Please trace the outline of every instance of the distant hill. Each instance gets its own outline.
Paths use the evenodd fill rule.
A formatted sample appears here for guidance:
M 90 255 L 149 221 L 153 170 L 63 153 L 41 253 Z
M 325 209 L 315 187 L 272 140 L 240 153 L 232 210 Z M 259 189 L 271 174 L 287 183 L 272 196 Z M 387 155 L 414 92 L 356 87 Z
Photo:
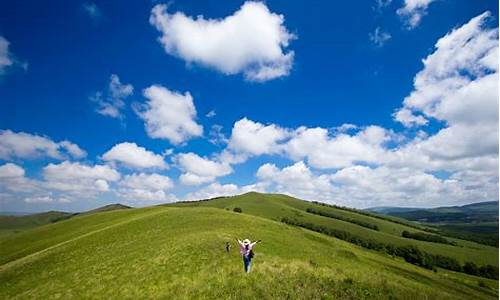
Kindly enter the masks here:
M 448 223 L 452 222 L 461 223 L 497 222 L 498 222 L 498 201 L 477 203 L 461 206 L 442 207 L 427 209 L 405 210 L 396 210 L 398 209 L 387 210 L 383 213 L 413 221 L 433 223 Z
M 282 195 L 249 193 L 243 195 L 199 202 L 182 203 L 133 209 L 122 209 L 101 213 L 82 214 L 63 221 L 49 224 L 0 238 L 0 299 L 49 299 L 53 298 L 108 299 L 367 299 L 498 299 L 498 281 L 443 269 L 430 270 L 377 250 L 369 250 L 365 247 L 329 235 L 282 222 L 283 217 L 335 230 L 340 230 L 368 239 L 400 245 L 413 245 L 428 252 L 452 255 L 461 262 L 470 260 L 481 266 L 487 263 L 498 265 L 498 249 L 466 241 L 456 240 L 457 246 L 401 238 L 401 230 L 420 231 L 409 222 L 395 218 L 388 219 L 345 208 L 336 208 L 308 202 Z M 244 274 L 236 238 L 262 239 L 255 249 L 251 274 Z M 226 241 L 233 245 L 228 253 L 225 249 Z M 378 230 L 365 227 L 368 223 L 378 226 Z M 331 217 L 321 216 L 317 212 L 328 213 Z M 409 247 L 418 258 L 419 251 Z M 236 207 L 241 208 L 242 213 L 233 212 Z
M 83 214 L 87 214 L 101 212 L 116 210 L 125 209 L 130 209 L 131 207 L 129 206 L 117 203 L 115 204 L 111 204 L 107 205 L 94 209 L 81 213 Z
M 364 209 L 365 211 L 369 211 L 377 213 L 386 214 L 395 213 L 408 212 L 417 210 L 421 210 L 422 208 L 401 207 L 394 207 L 386 206 L 382 206 L 380 207 L 375 207 Z
M 66 212 L 52 211 L 47 212 L 27 215 L 9 216 L 0 216 L 0 232 L 10 231 L 17 230 L 24 230 L 46 224 L 52 223 L 72 217 L 75 214 Z
M 32 214 L 14 215 L 0 215 L 0 236 L 25 230 L 39 226 L 56 222 L 68 219 L 81 214 L 91 214 L 101 212 L 124 209 L 128 209 L 131 207 L 121 204 L 112 204 L 80 213 L 73 213 L 57 211 L 52 211 Z
M 443 234 L 463 239 L 467 239 L 481 243 L 498 247 L 499 219 L 498 213 L 499 205 L 498 201 L 491 201 L 487 202 L 476 203 L 460 206 L 443 207 L 424 209 L 419 209 L 392 207 L 379 207 L 367 209 L 371 211 L 412 221 L 416 221 L 422 224 L 432 226 L 438 230 Z

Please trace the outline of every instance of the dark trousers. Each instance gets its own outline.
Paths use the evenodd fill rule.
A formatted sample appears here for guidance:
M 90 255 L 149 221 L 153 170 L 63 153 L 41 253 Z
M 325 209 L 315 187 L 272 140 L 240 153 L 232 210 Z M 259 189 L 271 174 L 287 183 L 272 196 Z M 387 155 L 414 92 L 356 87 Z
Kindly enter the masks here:
M 249 256 L 243 255 L 244 268 L 246 273 L 249 273 L 250 272 L 251 262 L 251 258 Z

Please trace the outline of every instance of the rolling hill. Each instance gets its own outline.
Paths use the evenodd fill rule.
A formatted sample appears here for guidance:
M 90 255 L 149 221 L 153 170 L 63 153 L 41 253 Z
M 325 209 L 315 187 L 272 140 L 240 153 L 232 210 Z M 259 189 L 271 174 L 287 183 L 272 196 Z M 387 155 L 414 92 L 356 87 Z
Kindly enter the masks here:
M 349 222 L 307 213 L 307 208 L 330 210 L 334 209 L 280 195 L 250 193 L 239 196 L 199 202 L 181 203 L 136 209 L 115 210 L 78 215 L 65 220 L 40 226 L 0 238 L 0 299 L 102 298 L 111 299 L 135 298 L 194 299 L 199 298 L 246 299 L 250 298 L 273 299 L 289 298 L 306 299 L 498 299 L 498 281 L 441 269 L 433 271 L 410 264 L 399 258 L 363 248 L 327 235 L 282 223 L 281 217 L 304 218 L 329 226 L 346 229 L 356 226 L 360 233 L 379 233 L 379 238 L 391 236 L 398 239 L 397 233 L 407 227 L 403 225 L 343 210 L 334 211 L 344 216 L 377 223 L 379 232 Z M 251 274 L 243 274 L 241 258 L 234 242 L 236 237 L 264 240 L 257 246 Z M 473 244 L 482 256 L 492 255 L 498 257 L 497 249 Z M 225 252 L 224 245 L 227 240 L 234 243 L 230 253 Z M 477 262 L 486 261 L 494 264 L 495 258 L 476 257 Z M 470 242 L 459 241 L 467 251 Z M 235 207 L 240 207 L 244 213 L 232 212 Z M 448 245 L 437 245 L 443 247 L 455 247 Z
M 111 204 L 81 213 L 75 213 L 56 211 L 52 211 L 34 214 L 12 215 L 0 215 L 0 236 L 9 234 L 32 228 L 51 223 L 53 223 L 73 217 L 80 214 L 89 214 L 97 212 L 131 208 L 129 206 L 118 204 Z
M 396 218 L 378 218 L 373 215 L 365 214 L 359 211 L 319 205 L 284 195 L 274 194 L 263 194 L 251 192 L 243 195 L 232 197 L 223 197 L 207 201 L 190 202 L 171 204 L 175 206 L 197 206 L 214 207 L 231 210 L 237 206 L 245 213 L 273 220 L 280 221 L 284 218 L 294 219 L 300 222 L 308 222 L 329 228 L 342 230 L 359 237 L 367 237 L 372 240 L 397 246 L 412 245 L 416 246 L 423 250 L 433 254 L 453 257 L 462 263 L 470 260 L 479 265 L 488 264 L 498 266 L 498 248 L 478 244 L 470 241 L 451 238 L 447 239 L 454 242 L 456 246 L 428 242 L 404 238 L 401 236 L 403 231 L 422 232 L 427 228 L 423 226 L 417 227 L 407 221 Z M 375 225 L 379 228 L 378 232 L 359 225 L 337 219 L 325 217 L 307 212 L 307 208 L 316 208 L 322 211 L 334 213 L 345 218 L 354 219 Z

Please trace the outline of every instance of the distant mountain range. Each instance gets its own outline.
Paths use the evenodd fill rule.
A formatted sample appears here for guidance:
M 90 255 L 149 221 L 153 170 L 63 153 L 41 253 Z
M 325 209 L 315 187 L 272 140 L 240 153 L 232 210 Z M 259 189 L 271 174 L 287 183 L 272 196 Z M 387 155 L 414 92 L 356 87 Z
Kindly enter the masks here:
M 423 209 L 421 208 L 395 207 L 377 207 L 366 209 L 368 211 L 394 216 L 413 221 L 432 223 L 473 223 L 494 222 L 498 222 L 498 210 L 499 208 L 498 201 L 488 201 L 490 202 L 485 202 L 470 204 L 462 206 L 456 206 L 432 208 Z

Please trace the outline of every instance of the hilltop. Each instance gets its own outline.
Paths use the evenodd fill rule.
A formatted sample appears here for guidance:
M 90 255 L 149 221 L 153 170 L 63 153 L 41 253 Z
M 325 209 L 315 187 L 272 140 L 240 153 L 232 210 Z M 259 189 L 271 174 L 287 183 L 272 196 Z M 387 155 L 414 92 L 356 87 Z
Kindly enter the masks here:
M 498 298 L 498 281 L 441 269 L 433 271 L 406 262 L 401 258 L 370 250 L 330 236 L 281 222 L 282 216 L 345 229 L 369 230 L 382 237 L 401 239 L 396 233 L 412 227 L 346 210 L 332 208 L 280 195 L 250 193 L 238 196 L 206 201 L 172 204 L 136 209 L 126 209 L 83 214 L 0 238 L 0 298 L 9 299 L 40 298 L 142 298 L 189 299 L 198 298 L 325 299 L 494 299 Z M 252 273 L 247 275 L 242 272 L 242 262 L 234 241 L 236 237 L 264 240 L 257 246 Z M 344 216 L 377 224 L 378 231 L 351 222 L 338 220 L 308 212 L 308 208 L 335 212 Z M 472 243 L 478 252 L 473 254 L 478 265 L 485 261 L 495 263 L 498 249 Z M 463 246 L 451 249 L 473 251 L 468 242 L 457 240 Z M 232 241 L 233 248 L 229 254 L 224 251 L 224 244 Z M 416 240 L 419 246 L 435 244 Z M 237 207 L 241 208 L 242 214 L 232 211 Z M 438 245 L 444 247 L 444 252 L 452 245 Z

